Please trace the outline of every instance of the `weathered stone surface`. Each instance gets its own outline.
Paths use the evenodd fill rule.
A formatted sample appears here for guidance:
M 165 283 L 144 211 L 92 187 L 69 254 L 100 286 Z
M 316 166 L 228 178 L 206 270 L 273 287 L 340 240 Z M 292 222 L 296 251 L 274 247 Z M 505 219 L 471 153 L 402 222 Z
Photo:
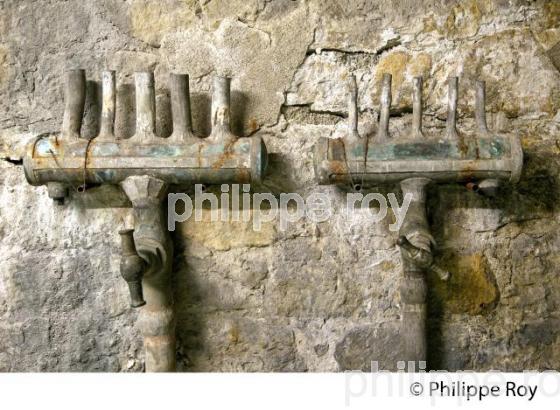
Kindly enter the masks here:
M 439 247 L 435 261 L 452 272 L 449 284 L 429 275 L 428 344 L 430 369 L 487 370 L 560 369 L 560 338 L 557 330 L 560 307 L 559 257 L 560 75 L 547 52 L 560 41 L 560 9 L 556 2 L 483 0 L 337 1 L 192 0 L 0 1 L 0 258 L 0 371 L 141 371 L 144 366 L 142 342 L 135 325 L 137 313 L 129 309 L 126 285 L 119 276 L 118 228 L 130 224 L 129 203 L 114 187 L 97 188 L 82 194 L 74 192 L 67 206 L 55 207 L 44 189 L 27 185 L 20 162 L 27 142 L 37 133 L 60 129 L 63 107 L 62 73 L 69 67 L 87 68 L 88 90 L 84 135 L 93 137 L 98 129 L 100 71 L 105 68 L 117 69 L 118 92 L 117 137 L 128 137 L 134 133 L 134 70 L 155 70 L 157 90 L 157 132 L 166 137 L 171 131 L 167 84 L 169 70 L 190 73 L 194 127 L 198 134 L 208 135 L 211 79 L 215 72 L 232 76 L 233 126 L 238 134 L 262 136 L 270 153 L 268 175 L 255 192 L 327 193 L 333 217 L 326 222 L 298 221 L 281 230 L 277 222 L 267 222 L 256 232 L 248 222 L 210 222 L 207 210 L 201 223 L 182 222 L 173 234 L 175 249 L 173 280 L 178 320 L 178 368 L 187 371 L 314 371 L 369 370 L 370 360 L 381 360 L 382 367 L 393 368 L 401 358 L 399 277 L 401 268 L 395 233 L 388 229 L 393 217 L 373 225 L 366 210 L 354 210 L 350 219 L 344 215 L 345 195 L 334 187 L 315 185 L 312 148 L 319 137 L 342 135 L 346 130 L 349 75 L 357 76 L 361 136 L 376 133 L 381 75 L 386 71 L 393 75 L 390 133 L 395 139 L 407 134 L 411 123 L 411 79 L 417 75 L 424 75 L 425 134 L 440 135 L 445 125 L 448 75 L 460 75 L 458 130 L 466 135 L 473 134 L 474 79 L 486 79 L 488 121 L 492 130 L 520 135 L 525 153 L 524 171 L 518 187 L 504 186 L 497 198 L 484 198 L 457 185 L 431 189 L 429 200 L 430 224 Z
M 357 327 L 348 332 L 344 337 L 336 346 L 334 356 L 341 370 L 360 370 L 366 372 L 377 369 L 397 371 L 397 362 L 402 361 L 403 340 L 398 327 L 395 323 L 386 323 L 375 326 Z

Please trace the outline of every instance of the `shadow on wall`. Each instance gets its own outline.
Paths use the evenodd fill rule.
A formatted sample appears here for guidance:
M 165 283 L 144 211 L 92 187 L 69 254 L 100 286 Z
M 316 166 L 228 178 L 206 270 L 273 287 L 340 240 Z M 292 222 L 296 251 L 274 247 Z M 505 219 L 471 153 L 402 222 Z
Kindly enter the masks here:
M 454 249 L 442 247 L 436 256 L 442 267 L 453 273 L 448 282 L 442 282 L 433 274 L 428 274 L 427 324 L 428 370 L 446 369 L 452 371 L 474 369 L 480 368 L 479 358 L 471 357 L 464 354 L 467 349 L 450 351 L 444 338 L 445 323 L 449 321 L 449 316 L 454 314 L 472 316 L 492 316 L 500 303 L 501 295 L 496 276 L 483 251 L 465 253 Z M 499 219 L 489 222 L 473 220 L 473 227 L 461 225 L 461 229 L 471 229 L 473 233 L 496 232 L 508 223 L 521 223 L 541 217 L 551 217 L 560 210 L 557 195 L 559 188 L 555 176 L 551 174 L 550 165 L 558 160 L 545 152 L 534 152 L 529 149 L 524 149 L 524 166 L 520 181 L 515 187 L 506 184 L 495 198 L 484 197 L 455 186 L 439 187 L 439 195 L 430 195 L 428 204 L 429 218 L 436 241 L 443 245 L 452 223 L 449 213 L 458 208 L 470 211 L 470 219 L 476 210 L 496 210 L 500 215 Z M 484 249 L 492 249 L 498 246 L 498 242 L 490 242 Z M 499 368 L 503 371 L 521 371 L 521 368 Z M 465 319 L 461 325 L 469 326 Z M 462 200 L 456 200 L 459 194 Z M 469 221 L 461 221 L 463 225 Z

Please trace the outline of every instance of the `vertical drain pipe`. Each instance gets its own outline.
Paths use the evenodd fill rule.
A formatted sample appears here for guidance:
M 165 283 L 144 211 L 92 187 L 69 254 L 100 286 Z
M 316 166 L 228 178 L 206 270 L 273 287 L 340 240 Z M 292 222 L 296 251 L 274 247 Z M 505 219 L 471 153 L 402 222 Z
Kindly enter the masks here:
M 426 178 L 412 178 L 400 182 L 403 195 L 413 195 L 404 221 L 399 231 L 403 271 L 403 277 L 401 282 L 400 291 L 402 306 L 402 321 L 406 360 L 415 362 L 426 361 L 426 334 L 425 330 L 426 314 L 426 303 L 427 287 L 424 270 L 414 259 L 414 255 L 422 251 L 430 253 L 433 239 L 429 232 L 426 213 L 426 188 L 430 181 Z
M 415 369 L 418 362 L 426 362 L 427 351 L 426 330 L 426 299 L 427 295 L 426 272 L 431 271 L 435 273 L 443 280 L 448 280 L 449 273 L 434 265 L 432 251 L 435 242 L 430 232 L 426 212 L 426 191 L 431 179 L 418 177 L 404 180 L 400 183 L 403 196 L 412 195 L 411 201 L 404 221 L 399 231 L 399 238 L 397 243 L 401 249 L 403 272 L 400 288 L 400 293 L 402 305 L 402 333 L 404 341 L 405 360 L 415 362 Z
M 146 372 L 170 372 L 175 370 L 175 322 L 171 284 L 172 245 L 166 227 L 162 204 L 167 192 L 167 184 L 159 179 L 148 176 L 133 176 L 125 179 L 121 184 L 124 191 L 133 204 L 135 220 L 134 240 L 138 253 L 146 261 L 146 268 L 142 279 L 143 294 L 146 305 L 140 308 L 139 324 L 144 339 Z

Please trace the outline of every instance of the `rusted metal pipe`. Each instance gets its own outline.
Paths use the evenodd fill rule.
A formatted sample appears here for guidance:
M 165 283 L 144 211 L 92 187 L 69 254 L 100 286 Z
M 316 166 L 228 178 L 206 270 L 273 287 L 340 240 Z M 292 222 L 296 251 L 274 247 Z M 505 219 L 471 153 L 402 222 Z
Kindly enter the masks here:
M 383 73 L 380 103 L 379 125 L 377 137 L 378 142 L 383 142 L 389 139 L 389 123 L 391 100 L 391 88 L 392 76 L 388 73 Z
M 495 135 L 485 132 L 478 132 L 475 138 L 459 139 L 456 128 L 457 89 L 458 81 L 456 77 L 449 78 L 449 110 L 446 129 L 443 135 L 438 138 L 420 138 L 422 134 L 422 82 L 420 77 L 413 79 L 413 104 L 412 133 L 401 139 L 385 138 L 388 133 L 388 111 L 390 87 L 390 75 L 384 77 L 380 120 L 375 147 L 367 150 L 367 139 L 356 140 L 350 130 L 343 138 L 320 138 L 315 146 L 314 163 L 316 176 L 320 184 L 333 184 L 347 186 L 350 181 L 360 180 L 365 187 L 388 183 L 397 183 L 405 179 L 417 177 L 429 178 L 437 183 L 464 183 L 488 179 L 515 182 L 519 180 L 523 163 L 523 154 L 519 138 L 514 135 Z
M 64 97 L 66 102 L 63 119 L 61 136 L 65 139 L 78 139 L 80 136 L 82 121 L 85 106 L 86 88 L 85 70 L 79 69 L 66 71 L 66 75 L 64 91 Z
M 43 134 L 29 144 L 23 161 L 26 178 L 31 185 L 39 185 L 55 182 L 78 185 L 107 183 L 117 184 L 130 176 L 148 174 L 172 184 L 204 184 L 245 183 L 258 181 L 263 177 L 266 164 L 266 149 L 260 137 L 238 138 L 229 131 L 229 120 L 224 120 L 229 114 L 229 79 L 220 78 L 215 81 L 215 110 L 224 114 L 213 129 L 211 137 L 203 139 L 194 137 L 190 132 L 190 121 L 186 86 L 188 82 L 186 77 L 174 77 L 173 105 L 177 121 L 172 138 L 160 138 L 155 136 L 154 86 L 152 73 L 136 73 L 137 125 L 136 135 L 129 139 L 118 140 L 103 133 L 92 141 L 81 139 L 73 140 L 71 144 L 59 143 L 56 134 Z M 105 81 L 104 94 L 112 101 L 112 82 Z M 104 122 L 110 125 L 112 117 L 107 109 Z M 105 129 L 111 128 L 106 124 Z

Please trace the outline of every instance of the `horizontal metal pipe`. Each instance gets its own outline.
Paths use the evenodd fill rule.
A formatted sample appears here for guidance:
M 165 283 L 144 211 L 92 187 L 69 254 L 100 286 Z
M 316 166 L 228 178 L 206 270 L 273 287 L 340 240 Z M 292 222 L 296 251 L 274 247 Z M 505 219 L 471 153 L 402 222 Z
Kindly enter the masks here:
M 514 176 L 510 159 L 501 161 L 485 161 L 478 166 L 478 169 L 472 170 L 466 170 L 471 164 L 466 161 L 458 161 L 450 165 L 452 169 L 442 168 L 438 169 L 436 160 L 424 165 L 433 165 L 433 170 L 418 167 L 416 169 L 412 166 L 407 166 L 407 161 L 394 161 L 387 163 L 368 163 L 369 170 L 365 171 L 361 168 L 359 163 L 349 164 L 349 167 L 355 167 L 351 173 L 343 172 L 339 173 L 326 170 L 319 174 L 319 183 L 324 184 L 348 184 L 349 177 L 363 181 L 364 186 L 369 186 L 370 184 L 381 183 L 398 182 L 406 178 L 419 177 L 429 178 L 437 182 L 465 182 L 474 179 L 480 179 L 491 178 L 503 180 L 511 180 Z M 379 169 L 371 170 L 374 166 L 379 166 Z M 333 163 L 323 165 L 325 168 Z M 342 162 L 338 165 L 343 166 Z
M 104 183 L 117 184 L 129 177 L 140 175 L 152 175 L 171 184 L 204 184 L 209 185 L 235 183 L 249 183 L 254 182 L 262 176 L 253 175 L 251 168 L 231 168 L 215 170 L 209 169 L 199 169 L 195 170 L 187 167 L 171 167 L 167 168 L 147 166 L 143 167 L 141 171 L 131 168 L 113 168 L 109 166 L 102 170 L 100 169 L 88 169 L 84 172 L 77 169 L 64 169 L 58 170 L 50 168 L 33 170 L 33 176 L 28 176 L 29 181 L 41 181 L 31 185 L 41 185 L 48 181 L 60 182 L 68 184 L 80 184 L 85 180 L 87 184 L 100 184 Z
M 80 137 L 80 133 L 85 104 L 86 90 L 86 83 L 85 70 L 79 69 L 66 71 L 66 76 L 64 89 L 65 107 L 62 126 L 62 136 L 65 138 L 71 138 L 76 139 Z
M 418 176 L 434 179 L 440 182 L 466 182 L 484 179 L 497 179 L 517 182 L 520 176 L 523 162 L 523 155 L 519 138 L 513 136 L 505 137 L 496 136 L 478 138 L 467 145 L 454 140 L 446 141 L 437 140 L 427 141 L 406 140 L 393 142 L 379 143 L 374 148 L 367 151 L 367 160 L 364 161 L 364 148 L 357 144 L 345 144 L 339 139 L 320 138 L 315 146 L 314 157 L 315 174 L 320 184 L 328 184 L 332 183 L 346 185 L 353 180 L 364 181 L 365 186 L 378 182 L 398 182 L 403 179 Z
M 131 175 L 151 175 L 169 183 L 195 183 L 208 184 L 259 181 L 262 177 L 267 163 L 265 146 L 259 137 L 238 140 L 231 144 L 211 144 L 202 139 L 191 144 L 169 144 L 153 145 L 135 144 L 128 140 L 111 142 L 95 141 L 89 144 L 86 140 L 78 144 L 60 146 L 54 139 L 39 139 L 29 146 L 24 161 L 24 170 L 30 184 L 39 185 L 53 181 L 76 184 L 87 183 L 117 183 Z M 84 161 L 86 149 L 88 150 L 87 161 L 84 169 Z

